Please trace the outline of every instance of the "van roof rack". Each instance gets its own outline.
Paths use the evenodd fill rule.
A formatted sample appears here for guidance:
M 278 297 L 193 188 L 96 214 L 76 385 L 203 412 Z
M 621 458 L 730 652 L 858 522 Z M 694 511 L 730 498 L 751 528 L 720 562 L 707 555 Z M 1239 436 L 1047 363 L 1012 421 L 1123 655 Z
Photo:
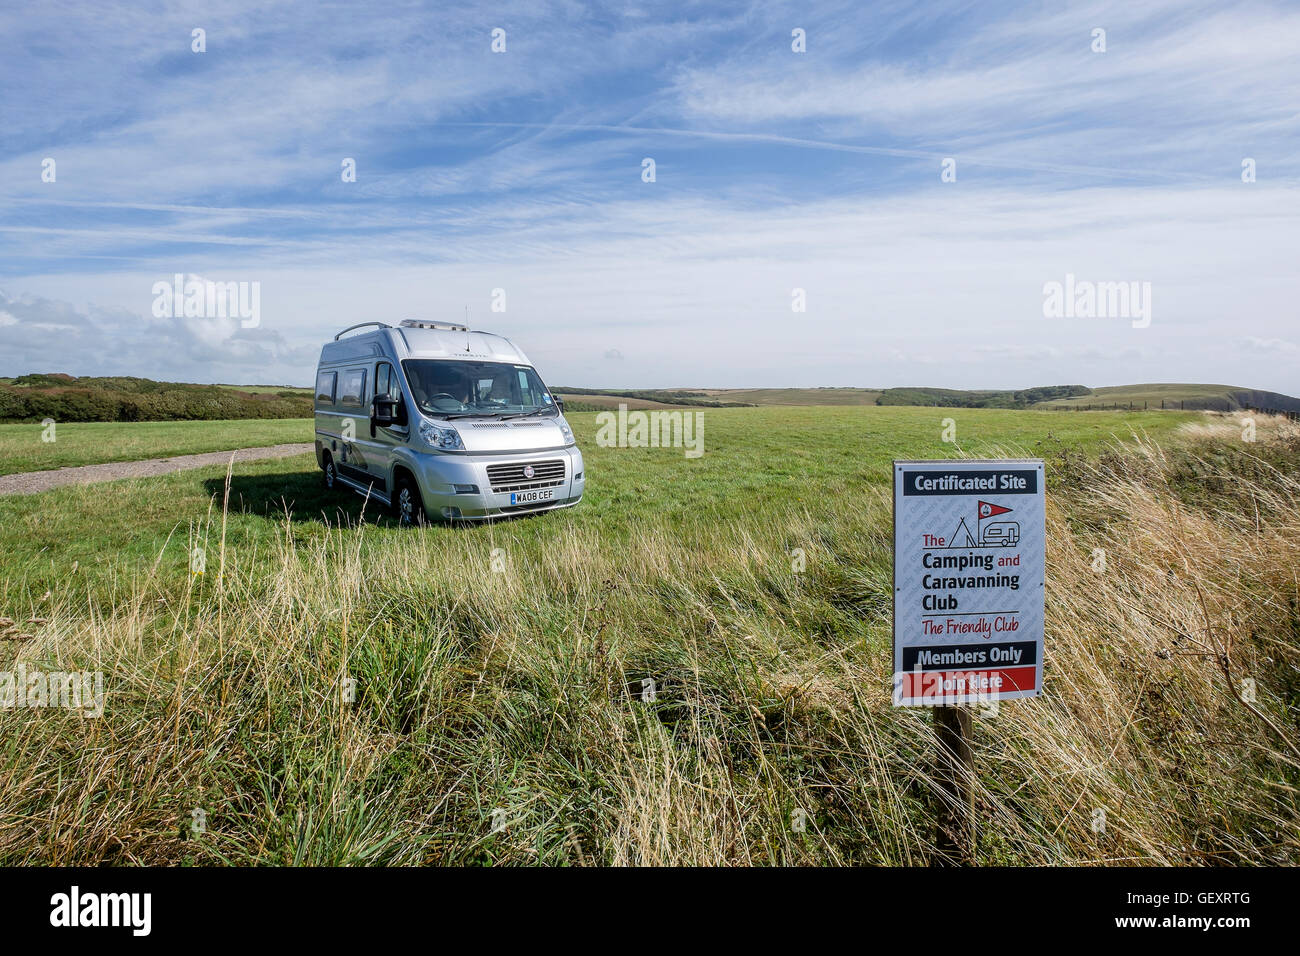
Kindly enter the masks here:
M 462 324 L 415 319 L 407 319 L 400 322 L 400 327 L 405 328 L 414 328 L 429 329 L 449 331 L 469 331 L 468 326 Z
M 369 321 L 354 325 L 344 329 L 334 336 L 334 340 L 338 341 L 344 334 L 357 329 L 371 326 L 375 326 L 383 328 L 392 328 L 388 324 L 376 321 Z

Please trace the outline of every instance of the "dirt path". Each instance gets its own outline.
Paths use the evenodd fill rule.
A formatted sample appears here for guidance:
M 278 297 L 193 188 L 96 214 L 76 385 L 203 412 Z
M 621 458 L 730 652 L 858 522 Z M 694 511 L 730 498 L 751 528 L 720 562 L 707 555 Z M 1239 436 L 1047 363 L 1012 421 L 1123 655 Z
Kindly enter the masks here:
M 226 465 L 230 460 L 233 451 L 225 451 L 125 462 L 108 463 L 78 466 L 0 476 L 0 495 L 21 494 L 32 494 L 71 484 L 83 485 L 126 478 L 149 477 L 212 465 Z M 311 452 L 315 446 L 311 443 L 293 443 L 233 450 L 235 462 L 287 457 Z

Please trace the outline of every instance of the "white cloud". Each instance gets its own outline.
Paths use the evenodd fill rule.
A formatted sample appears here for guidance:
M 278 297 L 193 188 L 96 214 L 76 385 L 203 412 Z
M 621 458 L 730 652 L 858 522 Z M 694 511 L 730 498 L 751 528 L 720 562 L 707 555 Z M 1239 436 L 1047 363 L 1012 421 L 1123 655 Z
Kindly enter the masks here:
M 0 374 L 14 375 L 35 372 L 65 372 L 77 375 L 136 375 L 163 380 L 251 382 L 258 373 L 276 369 L 309 367 L 319 350 L 290 345 L 277 330 L 241 329 L 237 319 L 153 318 L 146 309 L 140 312 L 119 307 L 77 306 L 69 302 L 28 295 L 13 298 L 0 291 L 0 313 L 15 320 L 0 323 Z
M 1271 354 L 1295 355 L 1300 354 L 1300 345 L 1295 342 L 1278 338 L 1261 338 L 1254 336 L 1248 336 L 1243 340 L 1247 348 L 1260 353 Z
M 461 318 L 468 304 L 471 324 L 515 337 L 551 381 L 574 385 L 892 385 L 920 381 L 966 388 L 1076 382 L 1094 385 L 1150 380 L 1221 381 L 1291 393 L 1300 392 L 1295 363 L 1261 364 L 1250 343 L 1225 330 L 1249 328 L 1258 340 L 1291 335 L 1300 279 L 1290 264 L 1300 213 L 1272 190 L 1240 186 L 1220 189 L 1091 189 L 1051 194 L 939 188 L 924 196 L 795 203 L 764 209 L 734 202 L 635 200 L 569 211 L 554 222 L 520 208 L 508 220 L 509 242 L 480 236 L 429 264 L 411 264 L 407 237 L 378 239 L 361 262 L 340 239 L 277 267 L 233 254 L 205 275 L 260 280 L 262 328 L 221 340 L 219 373 L 206 367 L 203 336 L 173 327 L 175 366 L 207 379 L 307 382 L 320 344 L 337 330 L 364 319 Z M 1154 292 L 1151 327 L 1137 330 L 1125 319 L 1051 320 L 1042 315 L 1042 284 L 1069 274 L 1097 281 L 1150 281 Z M 110 304 L 123 313 L 148 316 L 151 282 L 184 269 L 178 264 L 142 274 L 51 275 L 23 280 L 31 295 Z M 67 341 L 60 354 L 67 362 L 90 359 L 100 340 Z M 96 364 L 138 369 L 135 351 L 110 349 Z M 491 289 L 507 289 L 508 312 L 490 313 Z M 791 313 L 791 289 L 807 290 L 808 312 Z M 4 335 L 0 328 L 0 354 L 15 354 Z M 41 315 L 66 314 L 47 305 Z

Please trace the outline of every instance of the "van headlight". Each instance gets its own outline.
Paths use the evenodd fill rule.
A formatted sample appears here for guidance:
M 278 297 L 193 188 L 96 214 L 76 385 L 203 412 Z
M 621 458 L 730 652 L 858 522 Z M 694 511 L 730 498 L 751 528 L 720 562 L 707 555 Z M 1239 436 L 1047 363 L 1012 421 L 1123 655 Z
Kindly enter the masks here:
M 564 437 L 566 446 L 576 444 L 576 440 L 570 427 L 562 415 L 557 418 L 557 423 Z
M 418 429 L 422 438 L 432 447 L 445 450 L 464 450 L 465 446 L 458 431 L 453 426 L 437 423 L 425 418 Z

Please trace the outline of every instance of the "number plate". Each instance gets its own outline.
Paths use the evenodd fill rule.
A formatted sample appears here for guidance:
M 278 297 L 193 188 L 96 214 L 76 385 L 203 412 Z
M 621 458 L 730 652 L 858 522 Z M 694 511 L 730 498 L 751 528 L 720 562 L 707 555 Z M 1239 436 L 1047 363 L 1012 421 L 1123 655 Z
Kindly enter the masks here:
M 554 493 L 554 489 L 544 489 L 521 492 L 510 493 L 510 504 L 514 505 L 536 503 L 548 500 L 553 498 Z

